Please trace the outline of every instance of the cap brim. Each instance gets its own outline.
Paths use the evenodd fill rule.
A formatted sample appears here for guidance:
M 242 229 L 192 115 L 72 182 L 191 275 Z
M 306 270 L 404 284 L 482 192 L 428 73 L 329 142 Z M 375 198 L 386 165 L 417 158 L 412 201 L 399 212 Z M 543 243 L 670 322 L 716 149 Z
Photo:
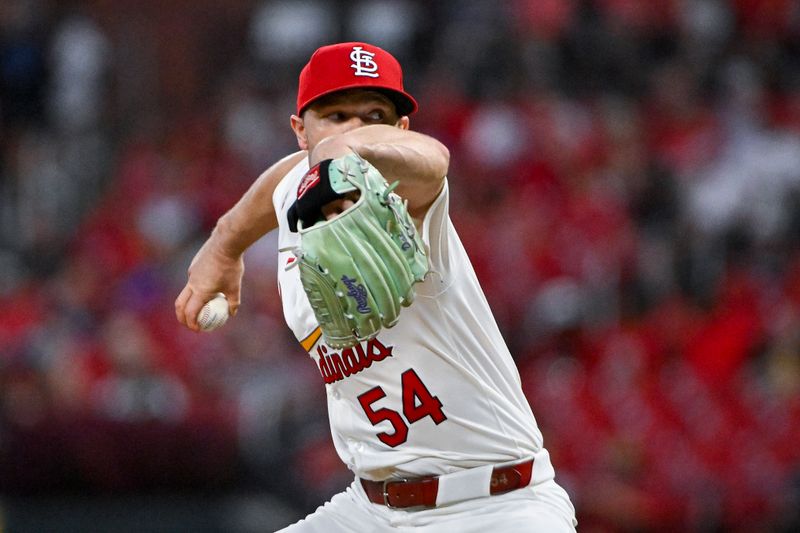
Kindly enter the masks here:
M 392 101 L 399 116 L 404 116 L 412 114 L 417 111 L 418 105 L 416 101 L 410 94 L 391 88 L 359 84 L 354 84 L 350 85 L 342 86 L 320 93 L 311 100 L 307 102 L 298 110 L 298 114 L 302 114 L 306 110 L 315 102 L 323 97 L 334 93 L 351 89 L 361 89 L 369 91 L 374 91 L 382 94 Z

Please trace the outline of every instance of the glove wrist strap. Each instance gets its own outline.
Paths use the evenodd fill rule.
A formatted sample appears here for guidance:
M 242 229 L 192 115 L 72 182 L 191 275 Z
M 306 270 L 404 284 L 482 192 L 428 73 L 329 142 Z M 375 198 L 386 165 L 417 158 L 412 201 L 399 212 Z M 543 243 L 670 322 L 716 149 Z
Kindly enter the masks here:
M 322 207 L 331 202 L 344 197 L 345 196 L 333 190 L 330 183 L 329 172 L 330 165 L 333 159 L 326 159 L 311 167 L 301 180 L 298 186 L 296 200 L 286 213 L 291 232 L 298 232 L 298 221 L 302 222 L 303 227 L 310 227 L 323 217 L 322 212 Z

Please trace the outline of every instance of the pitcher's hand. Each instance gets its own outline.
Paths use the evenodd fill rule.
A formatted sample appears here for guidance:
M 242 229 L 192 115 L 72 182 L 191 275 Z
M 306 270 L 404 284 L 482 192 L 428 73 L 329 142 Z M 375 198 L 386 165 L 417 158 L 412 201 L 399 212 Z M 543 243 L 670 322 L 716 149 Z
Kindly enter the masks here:
M 193 259 L 188 270 L 188 280 L 185 286 L 175 301 L 175 309 L 177 320 L 181 323 L 194 331 L 200 330 L 197 320 L 197 316 L 205 303 L 210 300 L 219 292 L 225 294 L 229 304 L 229 311 L 231 316 L 235 316 L 240 304 L 241 286 L 244 269 L 243 255 L 232 257 L 224 253 L 216 244 L 213 237 L 204 243 Z

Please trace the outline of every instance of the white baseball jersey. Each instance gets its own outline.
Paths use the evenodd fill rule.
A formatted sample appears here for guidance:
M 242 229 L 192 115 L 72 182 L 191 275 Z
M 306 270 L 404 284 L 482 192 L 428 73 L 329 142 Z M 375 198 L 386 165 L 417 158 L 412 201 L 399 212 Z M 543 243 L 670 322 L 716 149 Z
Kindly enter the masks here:
M 313 312 L 302 287 L 298 268 L 284 269 L 295 257 L 290 251 L 279 253 L 278 279 L 286 321 L 319 370 L 327 391 L 329 416 L 333 439 L 339 456 L 357 476 L 374 480 L 444 474 L 484 464 L 505 462 L 530 457 L 542 450 L 542 438 L 521 387 L 519 374 L 491 312 L 465 250 L 448 215 L 449 196 L 447 183 L 425 216 L 420 233 L 428 249 L 431 271 L 425 281 L 416 285 L 416 298 L 412 306 L 402 309 L 397 326 L 382 330 L 376 338 L 347 350 L 336 350 L 324 344 Z M 302 160 L 277 186 L 273 198 L 279 222 L 279 245 L 281 249 L 299 245 L 299 235 L 289 231 L 285 214 L 296 198 L 297 187 L 309 164 Z

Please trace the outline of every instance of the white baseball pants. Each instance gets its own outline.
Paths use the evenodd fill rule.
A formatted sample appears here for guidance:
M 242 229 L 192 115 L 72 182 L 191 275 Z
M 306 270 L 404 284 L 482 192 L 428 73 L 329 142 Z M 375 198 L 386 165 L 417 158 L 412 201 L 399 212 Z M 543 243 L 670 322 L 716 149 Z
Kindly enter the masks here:
M 526 533 L 562 533 L 575 532 L 576 525 L 575 512 L 567 494 L 553 479 L 547 451 L 536 456 L 532 485 L 502 494 L 472 499 L 437 508 L 418 510 L 392 509 L 368 500 L 358 480 L 304 519 L 280 531 L 280 533 L 440 533 L 446 531 L 465 533 L 501 533 L 505 532 Z

